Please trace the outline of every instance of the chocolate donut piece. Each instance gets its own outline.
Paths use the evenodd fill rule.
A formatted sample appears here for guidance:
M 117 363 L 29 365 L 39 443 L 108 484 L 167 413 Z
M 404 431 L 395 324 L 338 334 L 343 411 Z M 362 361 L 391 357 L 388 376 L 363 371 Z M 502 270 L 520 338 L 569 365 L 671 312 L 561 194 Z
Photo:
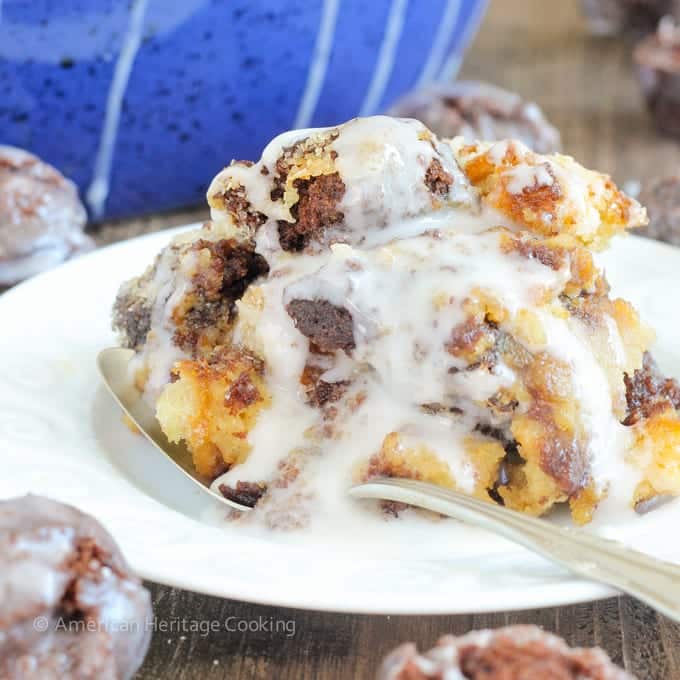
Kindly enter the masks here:
M 606 654 L 598 648 L 584 649 L 568 647 L 561 638 L 543 631 L 536 626 L 520 625 L 494 630 L 473 631 L 461 637 L 443 636 L 434 648 L 421 655 L 414 644 L 408 643 L 397 648 L 385 658 L 378 674 L 378 680 L 440 680 L 447 678 L 465 680 L 608 680 L 635 680 L 630 675 L 613 664 Z
M 97 521 L 72 507 L 41 497 L 29 495 L 24 497 L 0 502 L 0 679 L 13 680 L 127 680 L 136 672 L 145 655 L 150 641 L 152 614 L 149 593 L 131 572 L 113 539 Z
M 599 36 L 612 36 L 624 34 L 634 37 L 642 37 L 656 30 L 658 23 L 663 16 L 676 13 L 680 4 L 677 0 L 582 0 L 582 8 L 590 33 Z
M 394 116 L 416 118 L 422 122 L 440 137 L 447 138 L 462 136 L 471 142 L 482 139 L 489 141 L 494 141 L 512 138 L 520 140 L 536 152 L 547 153 L 558 151 L 561 146 L 560 135 L 557 129 L 549 123 L 536 103 L 524 101 L 519 95 L 488 83 L 473 81 L 458 81 L 448 84 L 438 84 L 410 93 L 393 107 L 389 113 Z
M 680 28 L 672 17 L 668 16 L 662 19 L 656 33 L 648 36 L 640 42 L 634 50 L 633 57 L 641 87 L 657 129 L 664 134 L 680 138 Z
M 55 169 L 29 152 L 13 147 L 0 145 L 0 286 L 9 286 L 58 264 L 77 252 L 90 249 L 93 242 L 82 232 L 87 218 L 85 209 L 79 200 L 75 185 Z
M 638 234 L 679 246 L 680 246 L 680 176 L 672 175 L 653 179 L 643 184 L 639 199 L 642 205 L 646 206 L 650 224 L 637 232 Z

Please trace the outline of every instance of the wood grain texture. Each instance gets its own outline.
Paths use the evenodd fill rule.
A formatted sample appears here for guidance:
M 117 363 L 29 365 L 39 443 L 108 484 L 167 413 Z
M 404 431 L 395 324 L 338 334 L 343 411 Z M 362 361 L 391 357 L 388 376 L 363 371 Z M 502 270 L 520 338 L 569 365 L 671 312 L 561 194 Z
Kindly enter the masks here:
M 642 605 L 626 597 L 568 607 L 463 616 L 372 616 L 337 614 L 268 607 L 210 597 L 148 583 L 152 592 L 157 625 L 150 652 L 138 676 L 139 680 L 208 680 L 223 678 L 282 680 L 367 680 L 373 679 L 381 657 L 401 641 L 410 640 L 427 649 L 443 633 L 463 634 L 469 630 L 513 624 L 533 623 L 562 636 L 571 644 L 577 646 L 602 646 L 616 663 L 623 665 L 641 680 L 675 680 L 680 678 L 680 628 Z M 181 624 L 190 627 L 206 626 L 205 632 L 183 632 L 177 629 Z M 253 625 L 254 630 L 239 633 L 238 626 Z
M 680 680 L 680 628 L 627 597 L 563 608 L 469 616 L 393 617 L 341 615 L 266 607 L 208 597 L 151 584 L 158 626 L 205 625 L 213 620 L 220 629 L 209 632 L 156 632 L 148 658 L 138 675 L 139 680 L 211 680 L 219 678 L 297 680 L 372 679 L 381 656 L 401 641 L 412 640 L 427 648 L 444 632 L 463 633 L 472 629 L 531 622 L 564 636 L 571 645 L 599 645 L 641 680 Z M 678 144 L 655 134 L 646 114 L 630 64 L 630 45 L 623 40 L 590 39 L 581 20 L 577 0 L 492 0 L 490 10 L 460 76 L 492 81 L 536 101 L 562 132 L 565 151 L 588 166 L 611 173 L 619 183 L 678 170 Z M 205 218 L 206 210 L 200 209 L 105 226 L 95 235 L 99 243 Z M 278 631 L 229 632 L 223 629 L 228 617 L 233 624 L 263 621 L 281 622 Z M 294 635 L 285 632 L 285 626 L 294 626 Z M 222 566 L 228 579 L 228 564 Z

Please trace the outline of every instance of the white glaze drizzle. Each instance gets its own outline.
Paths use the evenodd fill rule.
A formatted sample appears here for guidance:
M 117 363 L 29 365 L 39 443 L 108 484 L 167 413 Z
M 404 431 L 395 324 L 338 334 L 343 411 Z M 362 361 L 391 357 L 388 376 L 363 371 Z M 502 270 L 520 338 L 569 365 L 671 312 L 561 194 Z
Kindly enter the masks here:
M 308 456 L 301 483 L 314 500 L 314 523 L 360 520 L 362 514 L 345 495 L 357 466 L 378 451 L 387 432 L 399 432 L 402 447 L 427 447 L 445 462 L 460 489 L 472 492 L 476 472 L 463 447 L 463 441 L 476 425 L 485 401 L 503 386 L 511 386 L 516 376 L 503 363 L 494 369 L 449 373 L 463 364 L 446 352 L 445 345 L 453 327 L 465 319 L 462 303 L 478 288 L 493 297 L 512 315 L 524 309 L 535 310 L 546 330 L 547 341 L 534 348 L 547 351 L 570 365 L 574 390 L 583 405 L 584 422 L 598 488 L 604 488 L 621 460 L 625 430 L 613 416 L 610 386 L 577 327 L 536 308 L 535 301 L 541 291 L 559 292 L 569 276 L 566 270 L 555 271 L 535 261 L 500 251 L 498 231 L 483 231 L 486 219 L 480 216 L 477 233 L 457 233 L 452 214 L 449 231 L 398 239 L 385 245 L 358 249 L 345 244 L 332 245 L 330 251 L 311 256 L 281 254 L 283 265 L 260 287 L 266 302 L 256 328 L 257 346 L 263 352 L 270 374 L 275 406 L 262 412 L 248 440 L 254 447 L 247 461 L 226 473 L 214 483 L 234 485 L 238 480 L 269 481 L 276 478 L 278 464 L 288 450 L 321 448 L 321 455 Z M 332 438 L 319 443 L 308 436 L 316 415 L 302 400 L 298 380 L 308 356 L 308 342 L 293 325 L 284 308 L 290 300 L 321 298 L 352 312 L 356 349 L 324 375 L 324 379 L 354 379 L 352 391 L 365 393 L 365 401 L 356 413 L 343 413 Z M 459 417 L 426 414 L 419 405 L 433 402 L 470 408 L 467 414 Z M 432 304 L 442 296 L 451 301 L 439 308 Z
M 190 357 L 173 342 L 174 328 L 172 314 L 177 304 L 191 287 L 191 273 L 189 269 L 190 264 L 195 261 L 195 253 L 189 253 L 178 260 L 171 246 L 162 252 L 157 264 L 149 288 L 145 293 L 152 302 L 150 331 L 142 351 L 133 357 L 129 365 L 130 375 L 134 378 L 138 371 L 143 369 L 146 373 L 144 397 L 150 404 L 154 404 L 168 381 L 173 365 L 180 360 Z
M 264 359 L 273 406 L 262 411 L 248 437 L 252 450 L 247 460 L 215 480 L 214 486 L 245 481 L 275 483 L 281 463 L 292 450 L 301 455 L 301 473 L 290 489 L 275 489 L 271 495 L 284 505 L 287 497 L 313 505 L 311 520 L 317 527 L 362 520 L 365 508 L 350 501 L 345 492 L 359 466 L 379 451 L 387 433 L 399 433 L 399 447 L 426 447 L 444 462 L 459 489 L 474 490 L 476 469 L 464 449 L 464 441 L 481 419 L 490 418 L 485 402 L 502 387 L 512 385 L 517 376 L 501 361 L 491 369 L 482 366 L 470 371 L 446 349 L 453 328 L 468 318 L 465 302 L 484 294 L 503 308 L 511 321 L 519 312 L 530 311 L 540 323 L 546 336 L 527 349 L 546 352 L 569 366 L 572 391 L 579 402 L 596 487 L 603 491 L 622 465 L 626 434 L 614 415 L 612 390 L 577 321 L 555 317 L 540 301 L 558 297 L 570 276 L 568 264 L 557 270 L 501 247 L 499 224 L 518 229 L 499 214 L 483 206 L 458 166 L 451 147 L 428 136 L 424 126 L 413 120 L 375 117 L 354 120 L 336 129 L 298 130 L 279 136 L 266 147 L 259 163 L 227 167 L 213 182 L 209 195 L 225 187 L 244 186 L 250 207 L 268 216 L 256 235 L 256 249 L 268 259 L 270 274 L 255 284 L 264 304 L 254 315 L 240 303 L 234 338 Z M 293 220 L 287 205 L 271 196 L 271 173 L 283 150 L 310 136 L 325 140 L 325 153 L 334 152 L 332 167 L 323 172 L 337 172 L 346 187 L 338 206 L 343 222 L 325 231 L 328 242 L 301 254 L 281 251 L 277 222 Z M 292 300 L 324 300 L 351 313 L 355 348 L 326 358 L 325 381 L 351 381 L 328 433 L 320 411 L 306 405 L 299 378 L 310 358 L 309 341 L 298 331 L 286 308 Z M 522 193 L 527 186 L 580 182 L 553 160 L 535 167 L 521 164 L 506 171 L 508 190 Z M 444 195 L 432 193 L 425 175 L 435 159 L 452 180 Z M 615 323 L 606 326 L 616 358 L 622 359 L 622 344 Z M 489 147 L 490 158 L 500 164 L 508 149 L 508 141 Z M 589 217 L 579 184 L 572 190 L 580 214 Z M 212 209 L 216 225 L 234 224 L 229 213 Z M 444 405 L 436 414 L 422 407 L 432 403 Z

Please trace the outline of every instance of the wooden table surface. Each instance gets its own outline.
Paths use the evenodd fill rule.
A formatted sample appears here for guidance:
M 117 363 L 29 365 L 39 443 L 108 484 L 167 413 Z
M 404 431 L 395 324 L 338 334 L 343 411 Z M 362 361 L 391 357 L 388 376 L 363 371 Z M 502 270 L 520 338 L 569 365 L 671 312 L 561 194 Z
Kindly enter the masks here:
M 422 646 L 432 645 L 440 634 L 515 623 L 534 623 L 561 635 L 572 645 L 599 645 L 641 680 L 680 680 L 680 628 L 628 597 L 568 607 L 484 615 L 399 617 L 341 615 L 267 607 L 203 596 L 150 583 L 158 625 L 172 632 L 156 632 L 149 654 L 137 677 L 141 680 L 210 680 L 220 678 L 275 678 L 279 680 L 329 680 L 373 678 L 380 657 L 400 641 L 413 640 Z M 678 145 L 653 133 L 630 68 L 630 46 L 623 40 L 590 39 L 583 27 L 577 0 L 492 0 L 488 15 L 462 69 L 462 77 L 489 80 L 537 101 L 562 132 L 565 150 L 586 165 L 610 172 L 619 183 L 677 169 Z M 205 209 L 105 226 L 95 235 L 99 243 L 207 217 Z M 232 627 L 246 623 L 259 630 L 255 632 L 178 633 L 179 625 L 197 627 L 211 621 L 225 622 L 231 616 Z M 293 634 L 268 632 L 261 623 L 273 621 Z M 222 567 L 228 579 L 228 563 Z

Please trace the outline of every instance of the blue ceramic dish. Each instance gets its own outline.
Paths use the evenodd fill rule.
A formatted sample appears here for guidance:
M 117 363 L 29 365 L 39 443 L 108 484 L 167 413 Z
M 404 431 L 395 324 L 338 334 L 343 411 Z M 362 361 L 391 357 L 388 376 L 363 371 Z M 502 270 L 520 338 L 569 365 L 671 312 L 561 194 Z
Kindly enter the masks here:
M 332 125 L 355 116 L 380 112 L 413 86 L 453 74 L 486 6 L 485 0 L 127 0 L 0 0 L 0 142 L 29 149 L 60 169 L 78 184 L 94 217 L 101 218 L 161 210 L 202 201 L 212 175 L 233 158 L 256 159 L 268 139 L 289 128 Z

